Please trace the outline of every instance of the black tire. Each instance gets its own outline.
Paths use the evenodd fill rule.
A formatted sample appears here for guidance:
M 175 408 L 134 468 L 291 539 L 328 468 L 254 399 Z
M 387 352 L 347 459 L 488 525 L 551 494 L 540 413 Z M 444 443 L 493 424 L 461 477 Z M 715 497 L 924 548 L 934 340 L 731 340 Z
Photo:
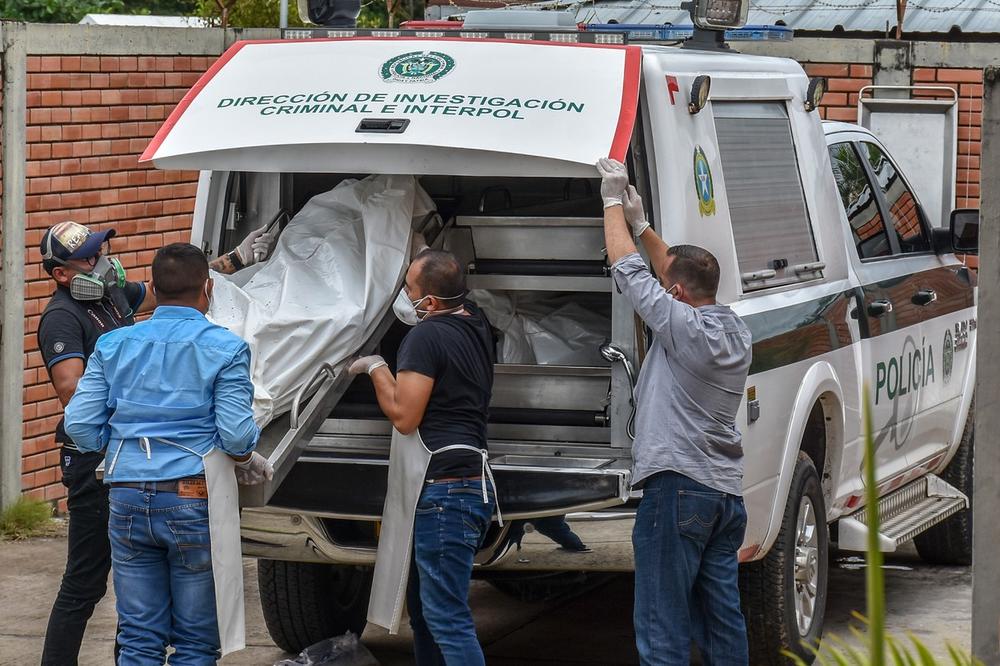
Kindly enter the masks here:
M 258 563 L 258 582 L 262 611 L 269 634 L 277 646 L 287 652 L 296 653 L 317 642 L 352 631 L 360 635 L 365 628 L 373 571 L 367 568 L 260 559 Z
M 972 513 L 974 454 L 974 417 L 975 405 L 973 400 L 969 413 L 961 441 L 954 456 L 940 476 L 943 480 L 958 489 L 968 497 L 969 507 L 951 516 L 915 537 L 914 542 L 919 555 L 927 563 L 938 565 L 972 565 L 973 517 Z
M 818 476 L 811 459 L 800 451 L 794 470 L 780 531 L 768 554 L 761 560 L 743 565 L 740 570 L 740 589 L 742 606 L 747 625 L 751 665 L 775 665 L 792 663 L 782 652 L 787 651 L 797 655 L 807 663 L 812 663 L 813 655 L 803 644 L 818 645 L 822 636 L 827 593 L 829 533 L 826 518 L 825 504 Z M 798 627 L 795 599 L 796 588 L 794 571 L 799 509 L 804 497 L 809 497 L 816 517 L 816 568 L 817 572 L 815 605 L 809 629 L 803 634 Z

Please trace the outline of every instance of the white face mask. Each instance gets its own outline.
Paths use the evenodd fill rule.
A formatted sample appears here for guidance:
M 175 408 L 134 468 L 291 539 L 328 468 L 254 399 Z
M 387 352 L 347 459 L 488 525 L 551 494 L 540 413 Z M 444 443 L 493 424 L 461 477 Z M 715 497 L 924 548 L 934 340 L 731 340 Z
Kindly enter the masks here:
M 415 326 L 420 320 L 414 307 L 404 290 L 400 292 L 393 304 L 393 311 L 399 321 L 409 326 Z

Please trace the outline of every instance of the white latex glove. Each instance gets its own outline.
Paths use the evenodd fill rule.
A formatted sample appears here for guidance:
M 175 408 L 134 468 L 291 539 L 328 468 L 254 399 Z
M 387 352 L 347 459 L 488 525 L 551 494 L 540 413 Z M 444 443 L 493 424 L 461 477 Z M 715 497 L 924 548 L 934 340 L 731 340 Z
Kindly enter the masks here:
M 601 191 L 604 208 L 622 204 L 623 193 L 628 185 L 628 174 L 624 164 L 609 158 L 602 158 L 597 162 L 596 167 L 602 178 Z
M 638 240 L 641 235 L 651 226 L 647 220 L 644 211 L 641 198 L 634 186 L 628 185 L 623 196 L 623 211 L 627 222 L 633 233 L 634 238 Z
M 355 376 L 364 373 L 370 375 L 373 370 L 387 365 L 386 361 L 379 355 L 362 356 L 349 363 L 347 371 L 350 376 Z
M 237 481 L 240 485 L 257 485 L 273 479 L 274 472 L 272 464 L 263 456 L 257 452 L 253 452 L 248 460 L 236 463 L 235 470 Z
M 245 266 L 249 266 L 266 259 L 270 254 L 277 240 L 277 233 L 267 231 L 267 225 L 251 232 L 240 244 L 236 249 L 238 255 L 240 260 Z

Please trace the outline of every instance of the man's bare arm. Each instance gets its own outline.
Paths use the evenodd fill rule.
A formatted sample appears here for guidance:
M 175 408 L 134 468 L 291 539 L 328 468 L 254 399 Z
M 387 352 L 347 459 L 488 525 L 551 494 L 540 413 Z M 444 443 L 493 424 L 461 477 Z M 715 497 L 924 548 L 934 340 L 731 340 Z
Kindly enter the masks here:
M 391 371 L 384 365 L 373 370 L 370 374 L 380 408 L 396 429 L 403 434 L 410 434 L 418 427 L 423 418 L 433 387 L 434 379 L 413 371 L 400 371 L 395 378 Z
M 52 382 L 61 405 L 65 408 L 76 391 L 77 385 L 85 370 L 84 360 L 80 358 L 69 358 L 55 364 L 51 369 Z
M 662 277 L 665 273 L 665 266 L 667 253 L 669 249 L 669 245 L 650 227 L 641 234 L 640 239 L 657 275 Z
M 633 241 L 631 230 L 626 222 L 622 206 L 617 205 L 604 208 L 604 222 L 605 240 L 609 263 L 613 265 L 620 259 L 629 254 L 636 253 L 637 249 Z

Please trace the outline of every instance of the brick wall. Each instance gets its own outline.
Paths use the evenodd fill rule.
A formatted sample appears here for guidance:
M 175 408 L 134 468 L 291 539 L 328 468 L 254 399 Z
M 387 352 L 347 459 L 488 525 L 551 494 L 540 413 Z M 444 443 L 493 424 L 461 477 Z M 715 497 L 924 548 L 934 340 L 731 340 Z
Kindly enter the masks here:
M 36 336 L 39 321 L 54 284 L 42 268 L 37 247 L 47 226 L 69 218 L 96 229 L 115 228 L 119 234 L 110 247 L 126 268 L 130 280 L 148 280 L 153 252 L 164 244 L 188 239 L 195 193 L 197 173 L 157 170 L 137 164 L 138 156 L 181 97 L 215 59 L 211 57 L 77 56 L 33 56 L 27 59 L 27 133 L 25 339 L 22 488 L 28 496 L 57 501 L 63 510 L 65 490 L 60 482 L 59 457 L 53 433 L 62 411 L 38 350 Z
M 857 122 L 857 105 L 859 92 L 862 88 L 873 84 L 873 69 L 871 65 L 827 63 L 811 63 L 805 65 L 806 73 L 811 77 L 826 77 L 828 81 L 828 90 L 822 99 L 819 111 L 821 118 L 828 120 L 854 123 Z

